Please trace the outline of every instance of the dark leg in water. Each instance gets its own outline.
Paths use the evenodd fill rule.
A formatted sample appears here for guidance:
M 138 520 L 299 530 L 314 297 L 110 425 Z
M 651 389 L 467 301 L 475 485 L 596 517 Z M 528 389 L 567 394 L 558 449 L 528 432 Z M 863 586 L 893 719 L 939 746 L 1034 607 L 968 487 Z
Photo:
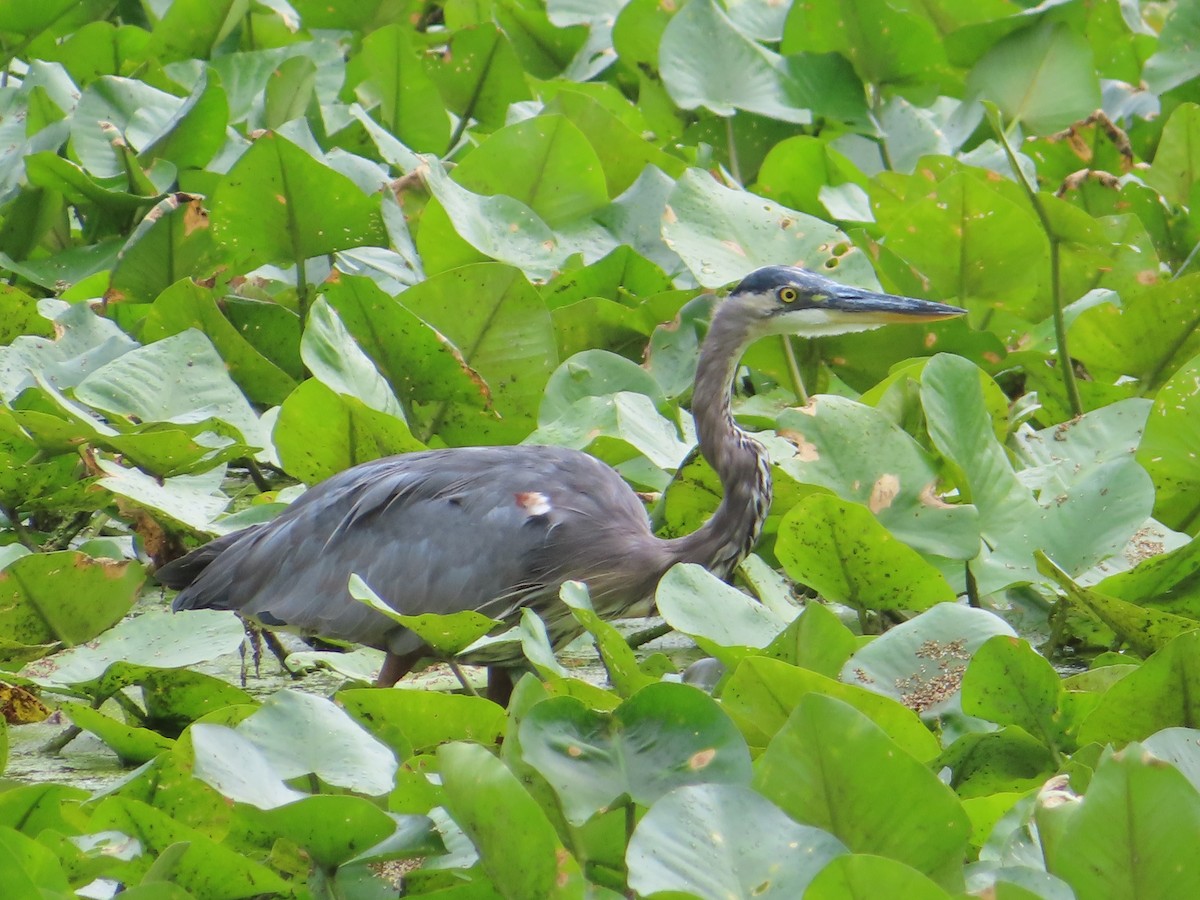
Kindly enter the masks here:
M 514 686 L 513 671 L 508 667 L 490 666 L 488 670 L 487 699 L 507 708 Z
M 386 654 L 383 665 L 376 679 L 376 685 L 380 687 L 391 687 L 401 678 L 410 672 L 423 656 L 428 655 L 424 649 L 412 653 L 401 655 L 397 655 L 390 652 Z

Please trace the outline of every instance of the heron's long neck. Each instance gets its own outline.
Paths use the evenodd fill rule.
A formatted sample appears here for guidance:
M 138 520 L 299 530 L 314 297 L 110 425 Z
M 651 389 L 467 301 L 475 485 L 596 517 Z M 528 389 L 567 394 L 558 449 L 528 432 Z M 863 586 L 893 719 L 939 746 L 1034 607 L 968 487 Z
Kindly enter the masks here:
M 700 354 L 692 403 L 701 452 L 719 476 L 723 490 L 723 498 L 713 516 L 695 533 L 668 542 L 675 561 L 700 563 L 722 577 L 727 577 L 752 549 L 758 538 L 772 499 L 772 486 L 769 460 L 763 447 L 734 423 L 730 405 L 733 381 L 741 355 L 750 341 L 746 325 L 735 316 L 723 316 L 719 306 Z

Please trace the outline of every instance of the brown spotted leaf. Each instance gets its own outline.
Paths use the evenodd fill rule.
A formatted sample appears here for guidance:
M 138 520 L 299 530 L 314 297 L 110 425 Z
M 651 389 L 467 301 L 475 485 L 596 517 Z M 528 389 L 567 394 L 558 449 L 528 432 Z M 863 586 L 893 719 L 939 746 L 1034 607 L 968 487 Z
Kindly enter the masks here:
M 0 638 L 23 645 L 47 644 L 56 641 L 72 645 L 90 640 L 120 620 L 129 610 L 144 579 L 144 569 L 138 562 L 95 559 L 74 551 L 29 554 L 17 560 L 0 573 Z

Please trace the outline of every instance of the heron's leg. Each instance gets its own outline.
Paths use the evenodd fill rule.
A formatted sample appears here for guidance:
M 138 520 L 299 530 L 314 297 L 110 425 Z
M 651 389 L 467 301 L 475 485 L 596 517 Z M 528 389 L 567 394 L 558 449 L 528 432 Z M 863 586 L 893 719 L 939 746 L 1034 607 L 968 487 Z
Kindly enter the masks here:
M 376 686 L 383 687 L 392 687 L 402 677 L 410 672 L 417 662 L 428 652 L 422 649 L 409 654 L 399 655 L 388 652 L 385 656 L 384 662 L 376 680 Z
M 488 669 L 488 682 L 486 695 L 488 699 L 504 707 L 508 705 L 514 686 L 512 670 L 507 667 L 491 666 Z

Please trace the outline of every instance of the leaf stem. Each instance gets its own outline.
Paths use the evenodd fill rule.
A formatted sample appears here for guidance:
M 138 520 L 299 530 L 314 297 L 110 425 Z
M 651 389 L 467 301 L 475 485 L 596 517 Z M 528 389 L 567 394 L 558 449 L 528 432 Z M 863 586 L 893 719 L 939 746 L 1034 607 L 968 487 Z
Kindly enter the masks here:
M 658 638 L 669 634 L 673 631 L 672 627 L 664 622 L 648 629 L 631 635 L 627 638 L 627 642 L 630 647 L 635 649 Z
M 1192 249 L 1176 271 L 1171 277 L 1172 282 L 1180 277 L 1189 266 L 1195 259 L 1200 251 L 1200 241 Z
M 965 574 L 966 593 L 969 606 L 973 608 L 981 608 L 977 582 L 970 565 L 970 560 L 964 563 Z
M 447 658 L 447 663 L 462 685 L 467 694 L 473 697 L 480 697 L 479 693 L 469 681 L 460 665 L 452 658 Z
M 809 402 L 809 395 L 805 387 L 802 374 L 800 371 L 793 344 L 790 335 L 780 335 L 793 389 L 799 405 L 806 406 Z
M 1047 659 L 1051 659 L 1063 645 L 1067 609 L 1065 600 L 1060 596 L 1055 600 L 1048 617 L 1050 632 L 1047 640 L 1040 650 Z
M 1193 332 L 1200 326 L 1200 316 L 1193 318 L 1190 324 L 1180 332 L 1163 353 L 1159 355 L 1159 361 L 1144 380 L 1142 391 L 1143 396 L 1155 394 L 1162 384 L 1163 377 L 1171 362 L 1192 336 Z
M 500 43 L 497 39 L 492 45 L 480 69 L 478 79 L 459 118 L 454 131 L 450 138 L 445 155 L 447 159 L 463 136 L 473 115 L 475 107 L 479 101 L 481 95 Z
M 1062 293 L 1060 253 L 1061 243 L 1052 225 L 1038 192 L 1028 181 L 1009 142 L 1007 132 L 1002 126 L 999 112 L 989 111 L 989 118 L 1003 148 L 1015 178 L 1025 191 L 1046 234 L 1050 248 L 1052 311 L 1059 367 L 1064 387 L 1073 417 L 1079 417 L 1084 413 L 1068 347 Z
M 729 161 L 729 170 L 731 175 L 739 187 L 743 184 L 735 137 L 733 127 L 733 116 L 725 117 L 726 128 L 727 150 Z
M 72 724 L 65 729 L 58 735 L 48 741 L 41 747 L 41 751 L 48 754 L 58 753 L 77 737 L 82 734 L 82 730 L 79 726 Z
M 246 457 L 237 461 L 241 464 L 244 465 L 251 479 L 260 493 L 268 492 L 271 488 L 270 482 L 266 478 L 262 470 L 257 463 L 252 457 Z
M 19 542 L 28 549 L 35 552 L 39 550 L 39 546 L 33 539 L 31 534 L 15 509 L 7 506 L 0 505 L 0 512 L 8 521 Z
M 46 551 L 67 549 L 72 541 L 92 522 L 92 514 L 83 510 L 70 519 L 62 523 L 47 539 L 41 549 Z
M 305 269 L 304 259 L 297 253 L 295 261 L 296 272 L 297 308 L 302 328 L 306 327 L 309 304 L 308 287 Z

